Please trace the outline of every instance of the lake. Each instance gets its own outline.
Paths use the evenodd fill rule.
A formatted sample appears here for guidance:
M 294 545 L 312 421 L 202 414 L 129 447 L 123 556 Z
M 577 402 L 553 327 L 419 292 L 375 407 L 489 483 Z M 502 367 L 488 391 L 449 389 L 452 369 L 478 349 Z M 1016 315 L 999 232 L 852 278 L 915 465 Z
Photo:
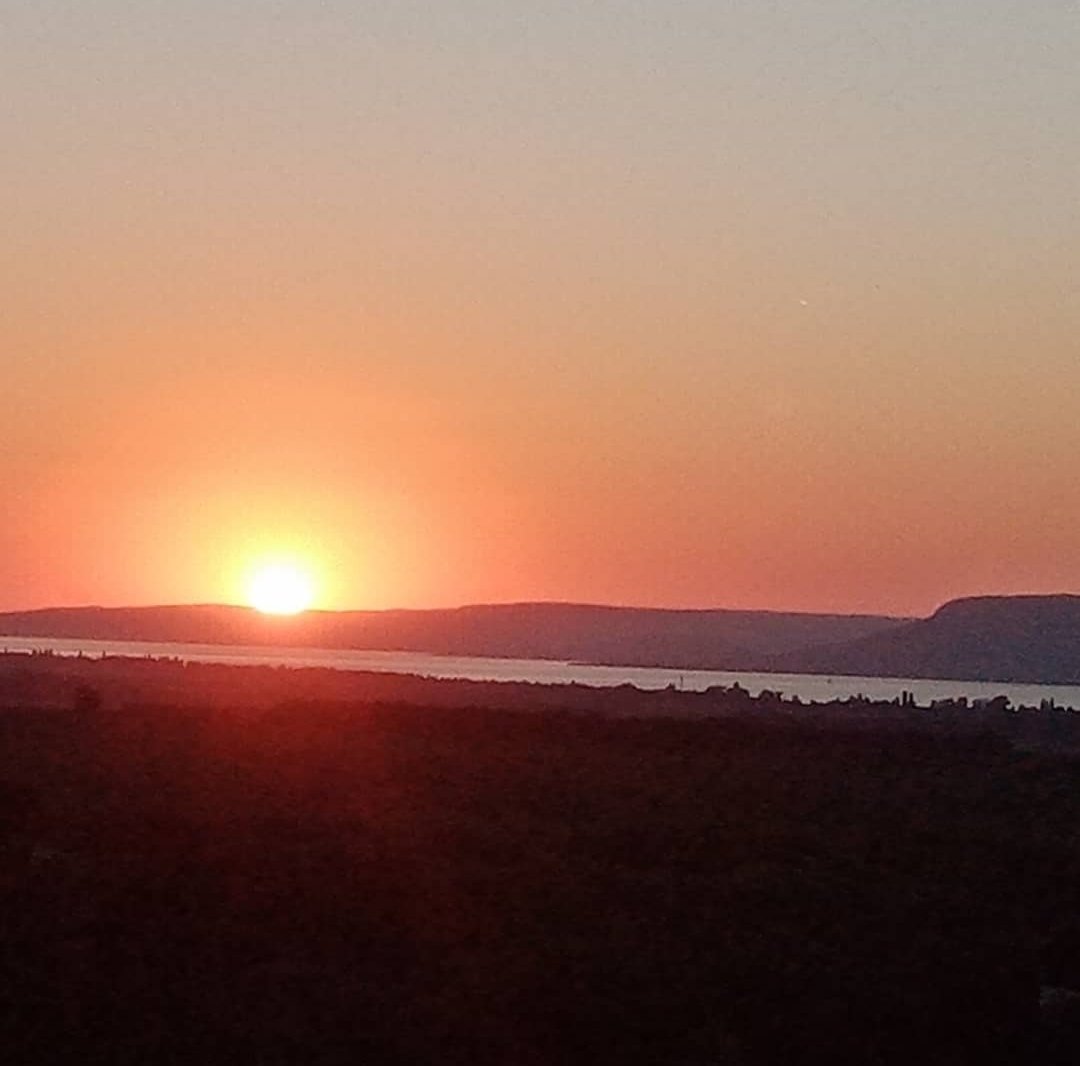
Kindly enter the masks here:
M 1053 699 L 1058 706 L 1080 708 L 1080 686 L 1044 685 L 790 674 L 772 674 L 636 667 L 599 666 L 546 660 L 459 657 L 409 652 L 102 641 L 75 639 L 0 636 L 0 651 L 23 653 L 48 651 L 61 656 L 168 658 L 204 663 L 314 668 L 413 675 L 431 678 L 615 687 L 626 683 L 643 690 L 657 690 L 672 686 L 689 691 L 704 691 L 712 687 L 739 684 L 755 696 L 765 688 L 808 701 L 821 702 L 861 695 L 873 700 L 891 700 L 907 689 L 921 705 L 937 699 L 966 697 L 976 699 L 1005 695 L 1015 704 L 1038 706 L 1042 700 Z

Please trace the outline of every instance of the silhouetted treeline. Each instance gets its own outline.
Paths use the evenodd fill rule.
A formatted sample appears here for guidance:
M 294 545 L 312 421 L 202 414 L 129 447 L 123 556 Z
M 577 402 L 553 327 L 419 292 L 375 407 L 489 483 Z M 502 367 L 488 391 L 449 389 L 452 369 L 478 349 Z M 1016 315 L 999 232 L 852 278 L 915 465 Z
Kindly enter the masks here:
M 0 708 L 30 706 L 65 709 L 89 697 L 109 713 L 156 704 L 194 708 L 271 707 L 290 700 L 333 702 L 397 702 L 444 708 L 482 707 L 529 712 L 555 710 L 613 717 L 705 717 L 796 720 L 809 729 L 862 728 L 880 734 L 890 730 L 923 731 L 942 736 L 996 734 L 1026 749 L 1080 752 L 1080 713 L 1043 700 L 1040 707 L 1013 707 L 1004 696 L 989 700 L 943 700 L 919 706 L 909 693 L 892 701 L 875 701 L 858 696 L 821 703 L 806 702 L 781 692 L 763 691 L 756 698 L 739 686 L 718 686 L 702 693 L 674 689 L 641 691 L 628 684 L 612 688 L 508 682 L 445 681 L 419 677 L 328 669 L 186 663 L 178 659 L 80 658 L 54 655 L 0 654 Z

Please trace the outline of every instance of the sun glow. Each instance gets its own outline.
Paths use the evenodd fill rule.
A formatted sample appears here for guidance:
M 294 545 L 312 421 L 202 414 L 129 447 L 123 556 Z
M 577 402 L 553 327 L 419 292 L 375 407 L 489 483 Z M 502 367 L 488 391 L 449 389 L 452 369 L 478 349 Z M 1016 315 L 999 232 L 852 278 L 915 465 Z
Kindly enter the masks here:
M 314 583 L 310 575 L 298 566 L 286 563 L 273 563 L 260 566 L 251 577 L 248 588 L 248 601 L 252 607 L 262 613 L 280 615 L 294 615 L 302 612 L 310 607 L 314 599 Z

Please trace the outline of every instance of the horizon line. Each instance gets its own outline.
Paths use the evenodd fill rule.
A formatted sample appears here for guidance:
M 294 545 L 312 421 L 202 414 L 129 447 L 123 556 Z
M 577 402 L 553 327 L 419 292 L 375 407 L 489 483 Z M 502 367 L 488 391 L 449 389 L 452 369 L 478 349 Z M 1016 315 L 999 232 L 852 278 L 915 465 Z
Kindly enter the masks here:
M 332 608 L 313 607 L 293 615 L 272 616 L 264 614 L 250 605 L 222 602 L 166 603 L 107 605 L 97 603 L 54 605 L 1 610 L 0 616 L 39 614 L 48 612 L 190 610 L 206 609 L 240 611 L 281 623 L 307 616 L 452 613 L 466 610 L 540 607 L 664 613 L 671 614 L 704 614 L 713 613 L 860 618 L 881 618 L 893 620 L 915 620 L 931 616 L 947 604 L 967 600 L 990 599 L 1047 599 L 1080 598 L 1080 594 L 1068 592 L 1048 593 L 980 593 L 955 597 L 942 601 L 926 615 L 881 613 L 870 611 L 807 610 L 776 608 L 746 608 L 721 606 L 693 607 L 649 606 L 569 600 L 522 600 L 477 602 L 438 607 Z

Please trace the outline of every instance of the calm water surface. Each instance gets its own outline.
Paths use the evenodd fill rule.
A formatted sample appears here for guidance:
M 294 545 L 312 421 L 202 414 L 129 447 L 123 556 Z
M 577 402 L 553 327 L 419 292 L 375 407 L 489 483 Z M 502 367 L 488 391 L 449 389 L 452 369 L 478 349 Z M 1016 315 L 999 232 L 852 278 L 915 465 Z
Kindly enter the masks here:
M 935 699 L 966 697 L 975 699 L 1006 695 L 1015 704 L 1038 705 L 1043 699 L 1053 699 L 1058 705 L 1080 708 L 1080 686 L 1061 686 L 790 674 L 771 674 L 651 668 L 596 666 L 546 660 L 459 657 L 410 652 L 334 650 L 136 642 L 121 642 L 0 636 L 0 649 L 12 652 L 50 651 L 59 655 L 114 656 L 140 658 L 172 658 L 194 662 L 236 665 L 266 665 L 299 668 L 312 667 L 412 675 L 434 678 L 586 685 L 603 688 L 627 684 L 646 691 L 673 686 L 694 692 L 737 683 L 756 696 L 765 688 L 808 701 L 823 702 L 861 694 L 873 700 L 892 700 L 905 690 L 912 692 L 921 705 Z

